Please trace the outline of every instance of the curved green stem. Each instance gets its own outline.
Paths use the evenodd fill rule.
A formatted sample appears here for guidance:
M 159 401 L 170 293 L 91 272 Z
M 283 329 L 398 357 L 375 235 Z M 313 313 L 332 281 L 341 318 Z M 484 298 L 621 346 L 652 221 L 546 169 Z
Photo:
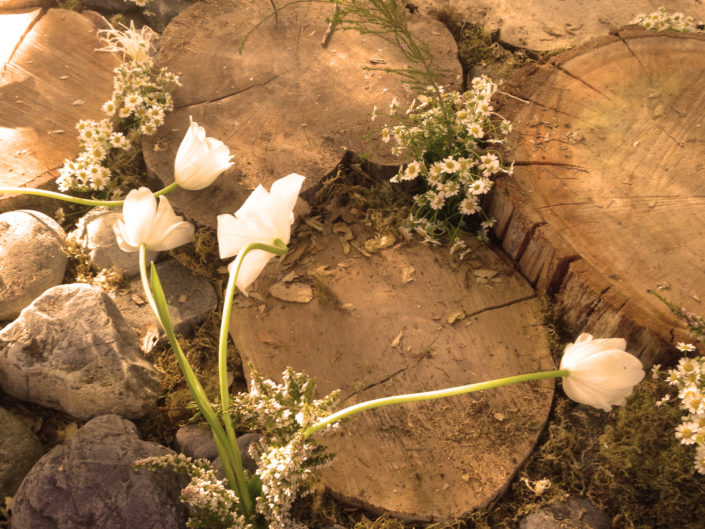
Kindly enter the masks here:
M 246 486 L 241 487 L 233 470 L 236 460 L 242 466 L 236 444 L 234 450 L 217 415 L 213 410 L 206 394 L 190 365 L 177 339 L 172 326 L 158 279 L 158 277 L 151 287 L 147 278 L 146 267 L 146 246 L 141 243 L 139 258 L 141 281 L 150 305 L 167 336 L 187 385 L 199 411 L 207 421 L 213 433 L 228 483 L 232 484 L 241 501 L 245 515 L 249 517 L 253 512 L 253 505 Z M 157 303 L 152 287 L 159 290 L 157 297 L 164 302 Z M 156 273 L 153 267 L 153 276 L 156 277 Z
M 328 426 L 342 419 L 364 411 L 389 405 L 436 399 L 469 393 L 528 381 L 569 376 L 569 370 L 563 369 L 507 377 L 488 381 L 439 390 L 380 398 L 350 406 L 332 414 L 309 427 L 303 434 L 308 437 Z
M 176 182 L 172 182 L 171 184 L 160 190 L 153 193 L 155 197 L 157 197 L 165 195 L 179 188 L 180 187 Z
M 227 348 L 228 332 L 232 309 L 232 304 L 236 289 L 237 278 L 245 255 L 252 250 L 263 250 L 274 254 L 283 255 L 287 253 L 288 249 L 282 241 L 277 239 L 274 246 L 258 243 L 250 244 L 240 251 L 232 266 L 224 297 L 224 304 L 219 339 L 218 362 L 218 370 L 222 413 L 222 417 L 229 442 L 236 456 L 233 460 L 233 467 L 238 486 L 243 491 L 243 500 L 245 496 L 251 503 L 241 462 L 241 457 L 230 413 L 229 389 L 227 367 Z
M 76 204 L 97 207 L 120 207 L 124 205 L 124 200 L 106 200 L 88 199 L 76 197 L 57 192 L 39 189 L 33 189 L 21 187 L 8 187 L 0 186 L 0 194 L 22 194 L 40 196 L 64 201 Z M 154 193 L 154 197 L 165 195 L 178 188 L 179 186 L 175 181 L 173 183 Z
M 0 193 L 15 194 L 23 194 L 41 196 L 81 205 L 92 206 L 97 206 L 118 207 L 123 205 L 123 201 L 110 201 L 90 199 L 75 197 L 61 193 L 39 189 L 34 189 L 19 187 L 0 187 Z

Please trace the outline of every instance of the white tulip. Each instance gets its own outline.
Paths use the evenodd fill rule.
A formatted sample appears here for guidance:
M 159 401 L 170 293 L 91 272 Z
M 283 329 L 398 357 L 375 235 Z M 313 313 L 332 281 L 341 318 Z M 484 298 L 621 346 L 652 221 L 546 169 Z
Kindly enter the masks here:
M 166 197 L 160 195 L 158 206 L 156 198 L 146 186 L 135 190 L 131 190 L 125 198 L 123 208 L 123 220 L 118 222 L 113 226 L 119 247 L 124 251 L 130 252 L 137 251 L 141 244 L 145 244 L 147 249 L 157 251 L 169 250 L 192 241 L 194 233 L 194 226 L 175 214 Z
M 260 185 L 254 190 L 241 207 L 234 215 L 219 215 L 217 233 L 220 257 L 225 258 L 234 256 L 251 243 L 260 243 L 272 246 L 277 239 L 288 245 L 291 227 L 294 220 L 293 209 L 305 177 L 293 173 L 274 182 L 269 193 Z M 244 294 L 249 285 L 256 279 L 274 254 L 261 250 L 252 250 L 243 258 L 236 284 Z
M 191 123 L 178 149 L 175 160 L 175 181 L 181 187 L 188 190 L 199 190 L 209 186 L 221 173 L 233 165 L 232 156 L 228 147 L 221 141 L 211 137 L 206 137 L 205 129 L 190 118 Z
M 632 393 L 634 386 L 644 378 L 645 374 L 641 361 L 626 351 L 626 341 L 620 338 L 594 339 L 590 334 L 582 333 L 575 342 L 566 347 L 559 369 L 566 369 L 571 372 L 563 379 L 563 387 L 567 396 L 575 401 L 608 411 L 613 405 L 622 406 L 626 403 L 626 398 Z

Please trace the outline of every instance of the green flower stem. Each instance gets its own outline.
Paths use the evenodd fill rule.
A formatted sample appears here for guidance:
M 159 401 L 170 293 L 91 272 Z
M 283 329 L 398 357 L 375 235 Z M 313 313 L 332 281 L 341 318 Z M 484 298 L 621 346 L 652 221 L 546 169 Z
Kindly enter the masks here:
M 236 291 L 236 282 L 245 255 L 252 250 L 263 250 L 274 254 L 283 255 L 287 253 L 288 249 L 282 241 L 277 239 L 272 246 L 260 243 L 253 243 L 248 245 L 240 251 L 231 269 L 225 293 L 223 311 L 219 338 L 218 367 L 222 416 L 230 446 L 235 454 L 233 466 L 239 489 L 245 491 L 242 496 L 249 495 L 241 462 L 241 457 L 230 413 L 229 389 L 227 367 L 227 345 L 229 324 L 231 316 L 233 299 Z
M 147 278 L 146 267 L 146 245 L 140 244 L 139 262 L 142 285 L 150 305 L 166 334 L 173 349 L 184 378 L 199 411 L 207 421 L 213 433 L 228 483 L 233 484 L 243 507 L 245 515 L 249 517 L 253 512 L 253 504 L 246 486 L 240 486 L 233 470 L 234 465 L 242 467 L 241 459 L 237 451 L 237 443 L 234 448 L 229 442 L 228 437 L 216 414 L 211 407 L 206 394 L 191 367 L 176 337 L 168 314 L 168 310 L 164 302 L 162 311 L 160 311 Z
M 564 377 L 569 375 L 569 370 L 564 369 L 513 376 L 461 386 L 439 390 L 380 398 L 353 405 L 332 414 L 309 427 L 303 434 L 307 437 L 342 419 L 363 411 L 390 405 L 436 399 L 469 393 L 484 390 L 535 380 Z
M 40 196 L 50 198 L 81 205 L 97 207 L 103 206 L 106 207 L 120 207 L 124 205 L 124 200 L 106 200 L 88 199 L 76 197 L 57 192 L 39 189 L 33 189 L 21 187 L 6 187 L 0 186 L 0 194 L 22 194 Z M 178 188 L 179 186 L 175 181 L 173 183 L 154 193 L 154 197 L 165 195 Z
M 175 182 L 173 182 L 164 188 L 156 192 L 154 192 L 154 196 L 157 197 L 165 195 L 179 188 L 181 186 Z
M 87 199 L 75 197 L 61 193 L 46 190 L 25 188 L 21 187 L 0 187 L 0 194 L 4 193 L 11 194 L 23 194 L 41 196 L 60 200 L 76 204 L 90 206 L 97 206 L 118 207 L 123 205 L 123 201 L 110 201 Z

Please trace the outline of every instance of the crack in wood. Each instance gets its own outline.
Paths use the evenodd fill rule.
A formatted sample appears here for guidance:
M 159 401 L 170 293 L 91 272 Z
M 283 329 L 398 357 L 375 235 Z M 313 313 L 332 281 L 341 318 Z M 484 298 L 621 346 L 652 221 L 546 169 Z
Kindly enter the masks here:
M 560 65 L 557 65 L 556 68 L 570 77 L 581 83 L 598 94 L 611 102 L 612 98 L 606 94 L 602 92 L 583 79 L 577 76 L 564 68 Z
M 580 166 L 572 164 L 561 162 L 542 161 L 522 160 L 515 160 L 514 163 L 515 166 L 550 166 L 561 167 L 571 169 L 582 172 L 588 173 L 590 172 L 587 168 Z
M 254 88 L 263 87 L 267 85 L 279 77 L 279 75 L 277 74 L 263 82 L 254 84 L 232 93 L 231 93 L 208 100 L 191 103 L 189 103 L 176 107 L 178 109 L 184 109 L 189 107 L 207 104 L 220 102 L 243 93 L 250 90 Z
M 648 71 L 644 64 L 642 63 L 640 59 L 632 49 L 629 44 L 629 42 L 620 34 L 622 33 L 617 33 L 616 37 L 617 36 L 620 40 L 626 47 L 629 52 L 634 58 L 637 62 L 643 71 L 644 75 L 648 75 Z

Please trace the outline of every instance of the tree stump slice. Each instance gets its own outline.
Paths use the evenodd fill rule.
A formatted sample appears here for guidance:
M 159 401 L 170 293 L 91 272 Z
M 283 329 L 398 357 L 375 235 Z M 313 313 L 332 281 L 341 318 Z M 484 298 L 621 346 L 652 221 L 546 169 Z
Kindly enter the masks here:
M 346 151 L 369 152 L 371 162 L 378 164 L 398 164 L 399 160 L 390 156 L 370 134 L 378 125 L 370 121 L 373 105 L 384 114 L 395 96 L 403 107 L 412 100 L 413 92 L 395 74 L 363 70 L 364 66 L 398 68 L 406 66 L 401 52 L 380 38 L 351 31 L 334 31 L 326 48 L 320 45 L 334 6 L 324 3 L 301 4 L 284 9 L 253 32 L 240 55 L 238 49 L 242 38 L 259 21 L 271 13 L 271 4 L 265 0 L 240 0 L 229 2 L 206 0 L 190 7 L 172 20 L 162 36 L 159 62 L 180 75 L 183 85 L 175 93 L 175 108 L 155 137 L 145 138 L 144 149 L 147 166 L 164 184 L 173 182 L 173 160 L 189 122 L 189 116 L 205 126 L 208 135 L 224 141 L 235 155 L 235 166 L 218 178 L 214 185 L 196 194 L 181 190 L 170 195 L 170 200 L 187 216 L 204 225 L 215 226 L 215 213 L 233 213 L 257 184 L 268 186 L 276 179 L 293 172 L 308 176 L 305 186 L 310 186 L 335 169 Z M 438 21 L 419 15 L 409 15 L 409 27 L 424 37 L 435 57 L 435 66 L 444 85 L 459 87 L 462 76 L 455 42 L 447 29 Z
M 354 248 L 364 245 L 364 232 L 352 225 L 356 237 L 348 254 L 344 252 L 339 235 L 329 233 L 294 242 L 290 255 L 280 263 L 270 264 L 256 283 L 258 299 L 237 297 L 229 330 L 245 364 L 251 361 L 261 374 L 278 381 L 287 365 L 316 377 L 319 396 L 340 388 L 344 406 L 383 396 L 451 387 L 520 373 L 554 369 L 532 287 L 492 250 L 482 246 L 463 265 L 453 261 L 445 249 L 436 249 L 416 243 L 398 245 L 366 258 Z M 336 456 L 321 480 L 336 497 L 378 513 L 387 512 L 405 519 L 425 521 L 452 520 L 477 508 L 485 507 L 502 493 L 533 448 L 550 410 L 554 385 L 550 380 L 438 400 L 382 408 L 359 414 L 320 439 Z M 313 299 L 307 303 L 284 302 L 266 293 L 285 276 L 297 283 L 313 284 Z
M 507 89 L 531 101 L 517 112 L 510 141 L 516 163 L 514 177 L 499 178 L 490 209 L 498 221 L 495 227 L 505 249 L 528 279 L 539 288 L 555 294 L 567 321 L 596 335 L 616 335 L 626 337 L 629 349 L 648 365 L 668 357 L 674 339 L 685 340 L 683 329 L 666 308 L 649 290 L 660 291 L 663 296 L 695 313 L 704 313 L 700 298 L 705 298 L 705 207 L 703 176 L 705 149 L 705 35 L 651 32 L 629 27 L 622 32 L 557 58 L 554 65 L 512 78 Z
M 98 17 L 91 17 L 67 10 L 51 9 L 47 11 L 38 10 L 20 14 L 0 14 L 0 21 L 12 19 L 13 29 L 22 28 L 15 36 L 15 44 L 6 56 L 0 84 L 0 148 L 4 154 L 0 159 L 0 185 L 37 187 L 49 184 L 58 174 L 51 171 L 63 165 L 64 160 L 74 158 L 78 153 L 78 143 L 75 125 L 80 119 L 102 119 L 101 105 L 111 96 L 113 69 L 119 62 L 112 54 L 95 51 L 105 44 L 95 34 L 100 27 Z M 16 203 L 25 203 L 16 196 L 1 195 L 0 210 L 12 209 Z
M 681 12 L 697 21 L 705 19 L 705 5 L 699 0 L 666 0 L 655 3 L 649 0 L 624 0 L 617 2 L 606 2 L 602 0 L 526 0 L 522 2 L 499 0 L 418 0 L 414 2 L 425 13 L 451 9 L 461 21 L 480 24 L 490 31 L 496 31 L 500 42 L 513 48 L 523 48 L 539 52 L 579 46 L 594 38 L 605 36 L 612 31 L 630 23 L 637 15 L 651 13 L 661 5 L 669 12 Z

